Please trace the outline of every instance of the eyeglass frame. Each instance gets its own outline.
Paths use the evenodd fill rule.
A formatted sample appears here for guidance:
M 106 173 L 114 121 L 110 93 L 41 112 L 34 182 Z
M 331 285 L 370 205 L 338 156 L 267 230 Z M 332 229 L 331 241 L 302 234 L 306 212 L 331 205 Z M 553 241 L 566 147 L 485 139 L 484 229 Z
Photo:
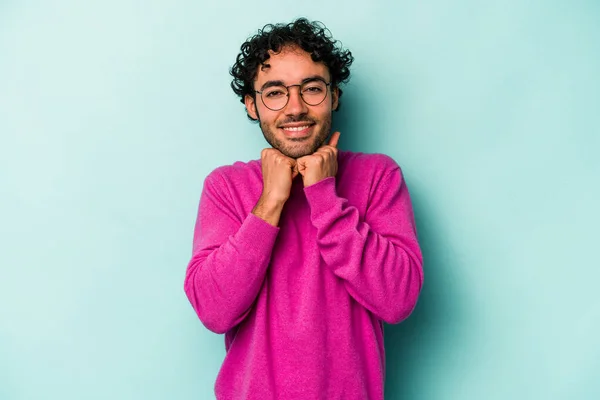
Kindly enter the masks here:
M 323 78 L 317 77 L 307 79 L 300 84 L 290 85 L 286 86 L 282 84 L 280 85 L 270 85 L 261 91 L 254 90 L 254 92 L 260 94 L 261 101 L 265 107 L 272 111 L 279 111 L 283 109 L 288 105 L 290 97 L 290 88 L 296 86 L 299 88 L 299 94 L 301 98 L 304 103 L 310 106 L 317 106 L 323 103 L 327 97 L 327 88 L 331 87 L 332 82 L 326 82 Z M 304 98 L 302 94 L 301 87 L 314 81 L 320 81 L 324 83 L 326 87 L 326 93 L 323 99 L 319 103 L 315 104 L 309 104 Z M 285 88 L 287 92 L 286 95 L 287 99 L 285 104 L 281 108 L 273 109 L 267 106 L 261 94 L 267 89 L 271 87 L 277 87 L 277 86 Z

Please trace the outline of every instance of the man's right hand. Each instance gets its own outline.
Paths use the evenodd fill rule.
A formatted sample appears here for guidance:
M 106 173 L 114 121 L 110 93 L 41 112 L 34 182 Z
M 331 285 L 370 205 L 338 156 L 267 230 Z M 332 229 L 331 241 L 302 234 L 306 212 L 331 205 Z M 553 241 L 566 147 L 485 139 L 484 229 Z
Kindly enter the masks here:
M 280 216 L 284 205 L 290 195 L 293 179 L 299 174 L 295 160 L 286 156 L 276 149 L 270 148 L 262 150 L 261 158 L 263 181 L 263 190 L 260 198 L 252 213 L 262 219 L 274 226 L 278 225 Z

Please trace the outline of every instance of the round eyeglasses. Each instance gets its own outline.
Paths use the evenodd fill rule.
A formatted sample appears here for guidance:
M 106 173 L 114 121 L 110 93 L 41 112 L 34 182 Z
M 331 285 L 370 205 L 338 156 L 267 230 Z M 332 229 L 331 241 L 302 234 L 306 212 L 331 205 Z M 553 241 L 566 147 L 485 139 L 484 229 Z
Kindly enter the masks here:
M 289 98 L 289 88 L 297 86 L 299 89 L 299 93 L 303 101 L 307 104 L 313 106 L 321 104 L 327 96 L 327 87 L 331 85 L 331 83 L 326 83 L 324 80 L 316 78 L 299 84 L 286 86 L 282 85 L 277 85 L 269 86 L 261 91 L 254 91 L 261 95 L 261 100 L 266 107 L 273 111 L 278 111 L 282 109 L 288 104 Z

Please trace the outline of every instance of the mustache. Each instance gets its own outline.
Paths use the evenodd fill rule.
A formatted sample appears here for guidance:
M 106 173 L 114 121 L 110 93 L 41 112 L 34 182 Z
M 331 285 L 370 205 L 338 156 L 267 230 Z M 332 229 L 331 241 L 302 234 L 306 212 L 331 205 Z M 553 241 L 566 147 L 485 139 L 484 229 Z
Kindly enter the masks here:
M 279 123 L 277 127 L 280 127 L 285 124 L 290 123 L 304 122 L 312 124 L 317 124 L 315 123 L 317 122 L 310 118 L 303 116 L 300 116 L 296 117 L 291 117 L 287 118 Z

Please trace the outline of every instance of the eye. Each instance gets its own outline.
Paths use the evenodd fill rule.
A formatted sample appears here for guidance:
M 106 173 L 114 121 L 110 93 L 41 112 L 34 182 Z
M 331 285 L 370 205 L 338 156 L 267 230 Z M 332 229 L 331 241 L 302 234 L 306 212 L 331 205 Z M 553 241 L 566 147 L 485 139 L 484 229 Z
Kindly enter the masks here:
M 276 98 L 281 97 L 286 95 L 285 91 L 281 89 L 277 88 L 275 89 L 269 90 L 265 92 L 266 97 L 271 98 Z
M 321 93 L 323 90 L 323 88 L 319 85 L 312 85 L 305 87 L 303 90 L 304 93 L 315 94 Z

